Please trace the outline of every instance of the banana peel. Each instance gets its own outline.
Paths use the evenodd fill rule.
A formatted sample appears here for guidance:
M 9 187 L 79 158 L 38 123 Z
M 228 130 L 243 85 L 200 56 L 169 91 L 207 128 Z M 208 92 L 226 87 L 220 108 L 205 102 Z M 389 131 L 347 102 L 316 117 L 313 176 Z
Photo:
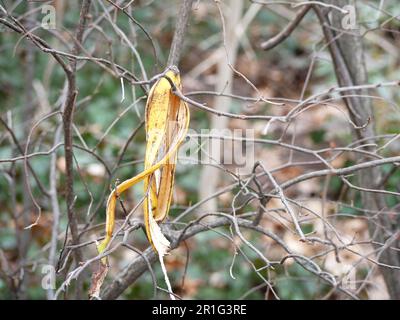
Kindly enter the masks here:
M 135 176 L 120 183 L 110 194 L 107 202 L 106 217 L 105 238 L 97 247 L 99 254 L 103 253 L 112 239 L 115 223 L 115 212 L 118 196 L 138 182 L 143 181 L 145 197 L 143 204 L 145 226 L 147 238 L 158 255 L 163 266 L 162 257 L 170 250 L 170 243 L 162 233 L 158 223 L 163 221 L 167 217 L 171 201 L 178 150 L 188 131 L 190 117 L 188 105 L 173 93 L 174 85 L 177 89 L 182 90 L 179 72 L 176 67 L 170 67 L 166 73 L 152 87 L 149 93 L 146 105 L 145 123 L 146 137 L 146 146 L 144 171 Z M 101 259 L 103 265 L 107 264 L 107 257 Z M 102 285 L 95 284 L 98 289 Z

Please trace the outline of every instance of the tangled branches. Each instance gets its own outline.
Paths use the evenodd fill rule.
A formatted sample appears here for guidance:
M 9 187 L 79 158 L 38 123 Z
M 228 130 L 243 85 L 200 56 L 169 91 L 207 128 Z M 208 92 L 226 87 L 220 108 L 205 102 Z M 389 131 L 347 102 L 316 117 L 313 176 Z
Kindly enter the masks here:
M 313 293 L 301 297 L 331 299 L 400 298 L 399 133 L 399 81 L 388 71 L 400 60 L 393 40 L 398 42 L 399 26 L 393 7 L 375 6 L 374 1 L 251 1 L 237 0 L 198 2 L 187 0 L 168 8 L 166 4 L 126 1 L 88 0 L 81 3 L 0 1 L 0 60 L 6 76 L 0 78 L 0 95 L 2 99 L 0 142 L 1 203 L 0 260 L 0 295 L 15 298 L 32 298 L 31 287 L 40 287 L 48 299 L 85 298 L 91 272 L 103 257 L 109 256 L 113 270 L 105 281 L 100 299 L 115 299 L 125 296 L 134 283 L 144 290 L 152 284 L 154 298 L 168 293 L 159 282 L 157 256 L 144 240 L 141 207 L 144 195 L 136 191 L 119 200 L 117 227 L 108 249 L 100 255 L 95 252 L 104 224 L 105 196 L 124 178 L 141 169 L 143 156 L 144 103 L 151 84 L 164 75 L 165 66 L 180 63 L 184 89 L 174 88 L 173 93 L 191 106 L 194 120 L 178 165 L 175 204 L 162 228 L 173 248 L 166 261 L 177 298 L 200 297 L 199 287 L 224 288 L 243 278 L 246 284 L 235 298 L 293 298 L 281 282 L 294 281 L 313 283 Z M 224 264 L 200 272 L 196 282 L 190 268 L 201 269 L 210 251 L 224 250 Z M 308 40 L 298 50 L 304 53 L 287 53 L 285 45 L 297 30 Z M 44 5 L 56 16 L 56 28 L 44 28 L 41 13 Z M 218 33 L 198 38 L 202 22 L 211 20 Z M 50 266 L 54 272 L 49 285 L 43 285 L 42 266 Z M 349 29 L 343 25 L 352 9 L 356 8 L 356 25 Z M 234 158 L 243 151 L 246 157 L 244 163 L 228 162 L 225 152 Z M 262 17 L 281 16 L 276 30 Z M 379 63 L 371 60 L 376 51 L 385 51 Z M 371 22 L 362 19 L 372 11 L 378 16 Z M 6 73 L 15 71 L 19 74 L 11 80 Z M 207 246 L 206 254 L 201 255 L 201 246 Z M 232 134 L 235 128 L 242 130 L 240 134 Z M 252 136 L 244 135 L 245 130 L 251 130 Z M 151 294 L 138 294 L 151 299 Z

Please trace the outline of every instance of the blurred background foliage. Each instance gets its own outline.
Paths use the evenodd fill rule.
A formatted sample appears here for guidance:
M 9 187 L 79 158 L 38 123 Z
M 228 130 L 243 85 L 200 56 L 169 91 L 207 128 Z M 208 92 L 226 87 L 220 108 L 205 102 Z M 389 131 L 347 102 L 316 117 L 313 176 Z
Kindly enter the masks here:
M 320 28 L 315 15 L 309 14 L 292 36 L 276 48 L 265 53 L 257 45 L 279 32 L 287 23 L 293 9 L 283 6 L 265 6 L 259 10 L 246 32 L 249 43 L 247 47 L 240 46 L 236 67 L 268 96 L 291 98 L 299 98 L 314 50 L 320 50 L 323 45 Z M 80 63 L 77 77 L 79 92 L 74 122 L 81 136 L 75 135 L 73 142 L 79 145 L 83 143 L 102 157 L 112 170 L 121 150 L 134 129 L 138 126 L 144 113 L 143 90 L 138 86 L 132 87 L 125 82 L 125 100 L 121 102 L 121 83 L 94 63 Z M 230 273 L 234 250 L 230 242 L 211 230 L 187 241 L 188 252 L 183 244 L 166 258 L 167 268 L 176 293 L 188 299 L 254 299 L 273 298 L 273 294 L 265 286 L 249 291 L 262 282 L 241 255 L 237 256 Z M 27 40 L 3 27 L 0 33 L 0 109 L 2 118 L 11 120 L 18 139 L 23 142 L 27 134 L 24 121 L 38 119 L 45 113 L 60 107 L 59 100 L 63 93 L 65 77 L 60 67 L 54 64 L 51 57 L 34 48 L 34 73 L 35 107 L 27 117 L 25 107 L 25 83 Z M 164 69 L 173 33 L 179 1 L 142 1 L 134 2 L 132 14 L 153 38 L 157 55 L 155 60 L 152 44 L 148 37 L 123 14 L 116 15 L 116 25 L 127 34 L 140 57 L 148 78 Z M 221 24 L 218 11 L 212 1 L 197 1 L 191 18 L 180 68 L 185 92 L 214 89 L 216 68 L 212 66 L 194 78 L 190 78 L 191 71 L 222 45 Z M 98 224 L 105 220 L 104 199 L 110 188 L 104 167 L 95 157 L 81 150 L 74 150 L 79 167 L 75 176 L 76 210 L 83 221 L 97 209 L 95 220 Z M 399 57 L 400 33 L 400 21 L 392 18 L 386 28 L 399 32 L 371 31 L 364 39 L 366 58 L 371 84 L 400 79 Z M 295 263 L 264 273 L 273 280 L 274 288 L 279 296 L 286 299 L 309 299 L 322 298 L 330 289 Z M 110 24 L 101 23 L 102 30 L 89 35 L 85 43 L 85 50 L 94 56 L 108 58 L 112 56 L 115 61 L 142 79 L 142 69 L 136 56 L 125 41 L 121 39 Z M 48 203 L 42 201 L 43 216 L 38 226 L 33 228 L 28 257 L 36 257 L 37 263 L 30 266 L 31 277 L 27 296 L 33 300 L 47 297 L 41 286 L 41 264 L 46 262 L 45 244 L 49 242 L 52 217 Z M 304 119 L 309 130 L 300 131 L 298 138 L 309 146 L 323 148 L 332 143 L 343 145 L 353 140 L 348 126 L 334 115 L 326 115 L 322 120 Z M 16 185 L 16 200 L 11 202 L 10 186 L 4 175 L 0 176 L 0 247 L 11 262 L 16 255 L 15 229 L 12 214 L 21 204 L 24 190 L 22 183 Z M 172 217 L 176 216 L 186 206 L 198 201 L 199 176 L 201 167 L 197 165 L 178 165 Z M 145 135 L 142 127 L 131 143 L 119 168 L 112 171 L 111 181 L 126 179 L 141 171 L 144 152 Z M 327 53 L 324 49 L 306 92 L 306 96 L 337 84 Z M 45 151 L 51 147 L 60 118 L 56 115 L 41 124 L 32 135 L 32 152 Z M 380 134 L 400 133 L 399 112 L 394 112 L 385 101 L 374 101 L 378 116 L 377 129 Z M 79 1 L 66 1 L 62 16 L 57 18 L 57 35 L 65 35 L 75 29 L 79 11 Z M 389 17 L 384 14 L 377 16 L 376 7 L 379 1 L 365 1 L 365 5 L 360 5 L 358 20 L 364 28 L 376 28 Z M 154 295 L 150 274 L 146 272 L 121 298 L 134 299 L 148 299 Z M 64 196 L 64 164 L 63 151 L 60 147 L 57 152 L 57 167 L 61 174 L 57 185 L 62 210 L 61 231 L 67 227 Z M 30 162 L 42 184 L 49 188 L 49 157 L 44 155 L 32 158 Z M 110 260 L 113 267 L 106 283 L 128 262 L 132 253 L 122 249 Z M 0 132 L 0 158 L 16 157 L 15 149 L 3 127 Z M 209 118 L 207 113 L 192 108 L 191 129 L 209 128 Z M 70 43 L 62 43 L 52 30 L 36 29 L 36 33 L 54 47 L 65 48 Z M 331 177 L 329 185 L 328 197 L 333 200 L 340 198 L 345 202 L 346 196 L 341 195 L 342 183 L 337 177 Z M 378 93 L 395 104 L 400 102 L 400 92 L 391 88 L 380 88 Z M 17 17 L 27 11 L 27 1 L 3 1 L 5 7 L 15 6 L 13 13 Z M 136 187 L 123 198 L 127 206 L 132 208 L 143 193 L 140 187 Z M 252 95 L 251 89 L 236 77 L 233 85 L 235 94 Z M 98 17 L 108 5 L 105 1 L 93 1 L 92 17 Z M 265 245 L 265 237 L 244 233 L 267 252 L 272 245 Z M 385 11 L 398 16 L 400 11 L 397 1 L 386 1 Z M 132 238 L 138 248 L 145 249 L 148 243 L 143 234 L 135 234 Z M 398 190 L 400 175 L 399 171 L 389 179 L 390 190 Z M 361 212 L 344 204 L 338 211 L 350 215 L 360 215 Z M 0 299 L 11 298 L 4 281 L 0 279 Z M 23 166 L 18 163 L 14 168 L 17 178 L 22 182 Z M 159 265 L 154 265 L 159 284 L 164 282 Z M 242 111 L 244 106 L 232 104 L 230 112 Z M 41 194 L 31 176 L 30 181 L 35 195 Z M 10 170 L 10 163 L 0 163 L 0 171 Z M 389 194 L 386 201 L 393 205 L 399 200 Z M 195 98 L 200 102 L 210 103 L 210 97 Z M 261 109 L 267 114 L 271 110 L 268 105 L 260 105 Z M 353 158 L 340 159 L 347 165 L 354 163 Z M 281 132 L 271 132 L 268 137 L 278 138 Z M 27 19 L 41 19 L 40 11 Z M 245 1 L 245 12 L 252 3 Z M 165 293 L 159 292 L 157 297 L 166 298 Z M 87 255 L 95 254 L 93 245 Z M 39 100 L 48 101 L 48 106 L 41 104 Z M 383 169 L 390 172 L 391 164 Z M 267 150 L 272 154 L 274 147 Z M 100 141 L 107 129 L 107 135 Z M 252 252 L 246 252 L 252 259 Z

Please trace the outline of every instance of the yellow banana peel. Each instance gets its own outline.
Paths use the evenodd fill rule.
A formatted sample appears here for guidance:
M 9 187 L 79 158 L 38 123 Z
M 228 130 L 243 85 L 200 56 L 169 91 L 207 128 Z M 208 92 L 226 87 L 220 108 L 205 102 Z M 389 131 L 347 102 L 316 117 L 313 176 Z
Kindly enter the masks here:
M 145 196 L 144 203 L 144 218 L 146 233 L 149 241 L 156 252 L 162 257 L 169 251 L 169 242 L 162 233 L 157 223 L 164 220 L 168 214 L 172 196 L 178 148 L 186 136 L 190 119 L 189 109 L 185 101 L 173 94 L 171 83 L 181 91 L 181 83 L 179 73 L 176 67 L 171 67 L 152 87 L 149 93 L 146 105 L 146 149 L 144 171 L 137 175 L 119 184 L 110 194 L 107 202 L 106 217 L 106 233 L 105 238 L 97 247 L 99 253 L 103 253 L 112 238 L 114 228 L 116 203 L 118 196 L 138 182 L 143 180 Z M 102 263 L 106 263 L 106 258 L 102 258 Z

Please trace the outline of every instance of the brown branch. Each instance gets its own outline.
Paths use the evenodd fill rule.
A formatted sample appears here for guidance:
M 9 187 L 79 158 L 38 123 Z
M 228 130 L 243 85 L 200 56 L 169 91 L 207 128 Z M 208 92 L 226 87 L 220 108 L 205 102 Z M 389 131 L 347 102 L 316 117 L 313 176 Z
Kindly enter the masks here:
M 192 6 L 194 0 L 183 0 L 182 4 L 179 10 L 178 16 L 175 27 L 175 31 L 172 42 L 167 64 L 169 66 L 174 65 L 178 65 L 180 59 L 181 53 L 183 46 L 184 37 L 186 33 L 188 23 Z
M 400 156 L 392 157 L 376 160 L 365 162 L 348 167 L 336 169 L 326 169 L 317 171 L 313 171 L 309 173 L 306 173 L 281 184 L 281 188 L 284 189 L 288 188 L 293 185 L 309 179 L 331 175 L 335 175 L 339 176 L 352 174 L 358 171 L 369 168 L 374 168 L 386 164 L 395 164 L 400 162 Z M 380 192 L 377 189 L 376 192 Z
M 259 226 L 254 226 L 251 221 L 221 213 L 202 216 L 196 221 L 179 231 L 172 230 L 164 226 L 163 233 L 169 237 L 171 241 L 171 249 L 177 248 L 181 242 L 202 232 L 212 230 L 219 227 L 237 223 L 238 226 L 258 232 L 270 238 L 279 244 L 287 253 L 292 254 L 290 249 L 281 238 Z M 149 263 L 152 264 L 156 262 L 158 258 L 151 247 L 144 251 L 144 253 L 136 258 L 123 270 L 117 275 L 111 284 L 106 287 L 100 298 L 107 300 L 116 299 L 146 271 L 149 267 Z M 318 276 L 323 280 L 332 285 L 332 284 L 327 278 L 325 272 L 319 272 L 309 266 L 310 260 L 303 256 L 296 255 L 294 258 L 305 269 Z M 359 299 L 349 291 L 338 285 L 334 288 L 354 299 Z M 199 221 L 208 216 L 217 216 L 216 218 L 204 224 Z
M 11 137 L 11 138 L 18 150 L 21 155 L 24 155 L 24 151 L 15 134 L 13 130 L 9 127 L 7 123 L 4 119 L 0 117 L 0 122 L 6 129 L 9 133 Z M 49 193 L 45 188 L 37 176 L 30 163 L 27 160 L 27 165 L 38 186 L 40 190 L 46 197 L 50 197 Z M 21 158 L 24 159 L 24 157 Z
M 309 5 L 305 5 L 297 12 L 295 18 L 280 32 L 276 35 L 270 39 L 264 42 L 260 45 L 263 50 L 268 50 L 273 48 L 282 42 L 289 37 L 291 33 L 295 30 L 298 25 L 302 20 L 307 13 L 311 8 L 313 6 Z
M 367 82 L 368 75 L 364 58 L 362 40 L 359 29 L 355 30 L 351 33 L 346 33 L 341 26 L 343 16 L 337 12 L 333 12 L 330 20 L 326 11 L 316 6 L 313 7 L 320 21 L 334 65 L 338 83 L 342 86 L 355 85 L 359 85 Z M 355 133 L 360 139 L 364 139 L 370 143 L 368 150 L 372 152 L 376 150 L 375 144 L 376 138 L 372 105 L 367 88 L 360 93 L 363 95 L 352 95 L 348 98 L 343 98 L 353 119 L 356 124 L 372 122 L 362 130 L 356 130 Z M 381 210 L 387 206 L 383 191 L 367 189 L 382 180 L 382 175 L 380 169 L 375 167 L 370 170 L 358 175 L 360 187 L 354 189 L 361 191 L 361 197 L 363 208 L 370 210 Z M 376 236 L 379 242 L 384 242 L 398 232 L 399 217 L 393 221 L 385 215 L 370 216 L 378 223 L 370 223 L 369 228 L 371 237 Z M 392 299 L 400 299 L 400 273 L 398 270 L 394 271 L 381 268 L 382 273 L 390 295 Z M 388 265 L 394 265 L 398 266 L 400 263 L 400 253 L 383 249 L 381 258 L 382 262 Z M 351 3 L 347 0 L 337 0 L 336 4 L 342 7 Z M 358 161 L 362 163 L 365 159 L 359 155 Z M 399 240 L 395 239 L 396 246 L 399 246 Z M 351 188 L 355 187 L 347 183 Z M 374 191 L 371 195 L 370 191 Z
M 78 221 L 73 208 L 75 195 L 74 194 L 74 184 L 73 153 L 73 132 L 72 127 L 76 98 L 78 94 L 78 90 L 76 87 L 76 66 L 77 62 L 74 58 L 70 64 L 71 71 L 67 74 L 68 84 L 67 97 L 63 111 L 64 146 L 66 170 L 66 197 L 67 211 L 72 240 L 73 245 L 79 244 Z M 79 54 L 80 50 L 80 45 L 86 25 L 91 2 L 91 0 L 85 0 L 82 4 L 78 26 L 75 34 L 76 42 L 74 45 L 72 52 L 75 55 Z M 81 249 L 74 250 L 75 261 L 78 265 L 82 260 L 83 262 Z M 81 281 L 78 281 L 77 286 L 77 296 L 80 297 L 81 287 Z

